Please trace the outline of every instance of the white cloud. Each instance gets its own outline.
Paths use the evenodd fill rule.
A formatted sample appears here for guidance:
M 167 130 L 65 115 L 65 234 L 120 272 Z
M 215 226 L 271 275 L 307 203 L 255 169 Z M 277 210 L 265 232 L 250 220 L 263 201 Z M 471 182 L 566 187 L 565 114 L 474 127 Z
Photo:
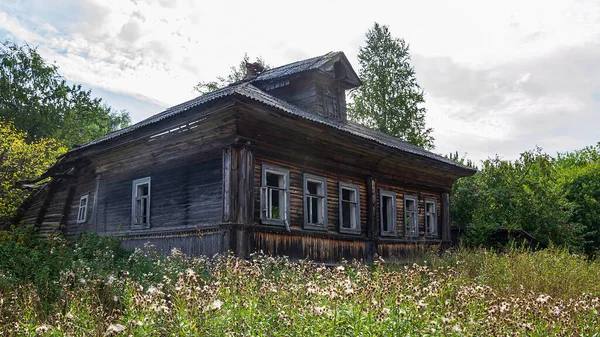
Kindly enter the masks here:
M 597 44 L 600 28 L 600 5 L 595 1 L 573 0 L 556 1 L 534 0 L 529 1 L 513 0 L 494 2 L 474 0 L 405 2 L 393 3 L 383 0 L 372 0 L 368 6 L 358 1 L 308 1 L 292 4 L 279 1 L 237 1 L 199 2 L 192 0 L 66 0 L 62 1 L 25 0 L 0 4 L 0 32 L 38 46 L 44 57 L 54 61 L 69 80 L 118 94 L 120 105 L 124 97 L 151 103 L 128 105 L 136 108 L 134 122 L 158 111 L 145 111 L 148 107 L 173 105 L 195 96 L 192 87 L 200 80 L 209 80 L 226 73 L 246 52 L 252 57 L 261 56 L 273 66 L 335 50 L 343 50 L 357 69 L 356 56 L 366 31 L 375 21 L 389 25 L 393 34 L 405 38 L 410 44 L 418 79 L 427 93 L 428 122 L 435 128 L 437 150 L 443 153 L 458 150 L 477 160 L 497 153 L 511 159 L 538 143 L 550 151 L 567 150 L 593 143 L 598 140 L 592 124 L 600 122 L 594 111 L 598 110 L 600 51 Z

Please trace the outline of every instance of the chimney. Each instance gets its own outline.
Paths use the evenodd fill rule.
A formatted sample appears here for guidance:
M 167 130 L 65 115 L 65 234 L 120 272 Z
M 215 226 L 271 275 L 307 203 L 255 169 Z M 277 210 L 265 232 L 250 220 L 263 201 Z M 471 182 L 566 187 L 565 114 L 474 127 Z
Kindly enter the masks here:
M 246 74 L 244 78 L 244 80 L 250 80 L 255 78 L 264 70 L 264 66 L 262 66 L 259 62 L 251 63 L 246 62 Z

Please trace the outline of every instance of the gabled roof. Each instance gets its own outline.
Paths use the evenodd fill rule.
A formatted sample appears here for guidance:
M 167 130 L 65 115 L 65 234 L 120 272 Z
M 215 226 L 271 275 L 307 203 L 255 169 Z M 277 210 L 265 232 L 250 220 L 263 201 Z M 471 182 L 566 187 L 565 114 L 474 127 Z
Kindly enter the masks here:
M 450 165 L 454 167 L 474 172 L 472 168 L 462 165 L 442 156 L 438 155 L 399 139 L 352 122 L 345 123 L 333 120 L 314 114 L 305 111 L 289 103 L 275 97 L 249 83 L 240 83 L 217 90 L 172 107 L 131 126 L 92 141 L 72 150 L 66 154 L 77 152 L 89 147 L 121 136 L 146 126 L 160 121 L 201 105 L 223 97 L 239 95 L 253 100 L 292 115 L 298 116 L 311 121 L 316 122 L 368 140 L 376 142 L 382 145 Z
M 289 77 L 304 72 L 318 70 L 323 70 L 334 63 L 339 61 L 345 66 L 349 73 L 346 80 L 347 82 L 352 83 L 352 86 L 357 86 L 361 84 L 357 74 L 355 73 L 345 55 L 343 52 L 329 52 L 329 53 L 319 56 L 295 62 L 274 68 L 269 69 L 263 72 L 249 82 L 256 84 Z

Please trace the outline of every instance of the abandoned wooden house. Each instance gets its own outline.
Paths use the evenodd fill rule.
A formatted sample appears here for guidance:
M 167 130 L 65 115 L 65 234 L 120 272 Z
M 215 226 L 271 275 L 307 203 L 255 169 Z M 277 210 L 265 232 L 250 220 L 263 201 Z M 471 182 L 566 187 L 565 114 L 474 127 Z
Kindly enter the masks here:
M 370 261 L 377 255 L 386 258 L 404 256 L 418 249 L 442 247 L 450 241 L 449 214 L 449 191 L 455 179 L 473 174 L 474 170 L 396 138 L 347 121 L 345 91 L 362 84 L 343 52 L 332 52 L 321 56 L 262 71 L 250 65 L 245 80 L 170 108 L 136 124 L 72 149 L 41 177 L 52 180 L 26 200 L 16 220 L 38 227 L 43 236 L 60 230 L 70 237 L 86 232 L 123 236 L 125 247 L 140 246 L 147 242 L 166 251 L 177 248 L 188 254 L 209 255 L 229 251 L 244 257 L 255 251 L 325 262 L 356 259 Z

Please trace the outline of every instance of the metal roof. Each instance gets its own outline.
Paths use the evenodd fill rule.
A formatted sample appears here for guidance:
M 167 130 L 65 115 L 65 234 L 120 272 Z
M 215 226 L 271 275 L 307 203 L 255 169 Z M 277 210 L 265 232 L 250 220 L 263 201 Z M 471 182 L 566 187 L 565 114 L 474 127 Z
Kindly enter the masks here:
M 240 95 L 296 116 L 331 127 L 362 138 L 393 148 L 440 162 L 459 168 L 475 172 L 473 168 L 468 167 L 397 138 L 352 122 L 346 123 L 329 119 L 303 110 L 287 102 L 273 96 L 251 84 L 256 81 L 269 80 L 287 76 L 297 73 L 318 68 L 337 56 L 340 52 L 331 52 L 324 55 L 301 61 L 296 62 L 266 71 L 250 82 L 244 82 L 231 85 L 193 99 L 169 108 L 164 111 L 150 117 L 126 128 L 111 133 L 69 151 L 66 155 L 76 152 L 111 139 L 117 138 L 133 131 L 176 115 L 200 105 L 228 96 Z
M 306 71 L 318 69 L 342 53 L 340 52 L 329 52 L 327 54 L 295 62 L 267 70 L 261 73 L 255 78 L 250 81 L 253 82 L 267 81 L 287 77 L 294 74 Z

